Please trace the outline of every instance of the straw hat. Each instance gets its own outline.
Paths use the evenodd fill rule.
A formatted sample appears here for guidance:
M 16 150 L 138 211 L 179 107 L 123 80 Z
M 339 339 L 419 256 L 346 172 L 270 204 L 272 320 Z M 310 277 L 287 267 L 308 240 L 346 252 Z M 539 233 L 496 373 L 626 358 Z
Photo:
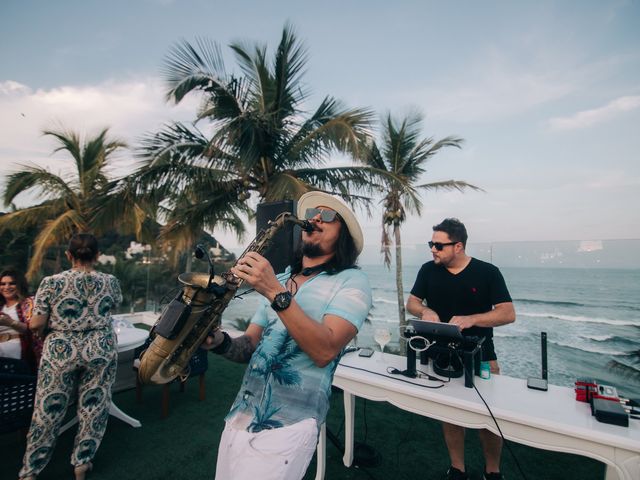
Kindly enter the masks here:
M 349 206 L 341 199 L 335 196 L 319 191 L 312 191 L 304 194 L 298 199 L 297 208 L 297 216 L 303 220 L 307 208 L 315 208 L 319 206 L 324 206 L 337 212 L 343 219 L 354 242 L 357 253 L 360 254 L 363 248 L 363 234 L 359 223 Z

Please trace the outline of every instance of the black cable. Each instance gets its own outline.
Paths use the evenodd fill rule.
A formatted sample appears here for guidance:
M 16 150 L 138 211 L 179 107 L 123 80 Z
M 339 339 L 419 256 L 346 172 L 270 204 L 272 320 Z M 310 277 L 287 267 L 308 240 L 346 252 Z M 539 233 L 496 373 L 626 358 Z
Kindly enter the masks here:
M 356 464 L 356 458 L 360 457 L 362 463 L 371 463 L 371 466 L 375 466 L 379 460 L 379 454 L 371 452 L 372 448 L 363 443 L 354 442 L 354 466 L 365 472 L 370 478 L 374 479 L 373 475 L 361 464 Z M 341 366 L 378 375 L 383 377 L 392 379 L 413 385 L 426 388 L 440 388 L 445 385 L 443 380 L 425 373 L 426 372 L 419 372 L 430 380 L 436 380 L 444 383 L 437 386 L 430 386 L 394 377 L 358 367 L 342 364 Z M 364 400 L 363 412 L 365 433 L 364 437 L 365 443 L 368 433 L 368 428 L 366 416 L 366 399 L 362 399 Z M 389 366 L 386 372 L 393 374 L 403 374 L 404 372 Z M 358 456 L 358 449 L 360 449 L 360 453 Z M 366 457 L 367 461 L 363 461 Z
M 401 438 L 396 447 L 396 467 L 399 468 L 400 458 L 400 447 L 404 444 L 411 440 L 410 435 L 416 422 L 411 422 L 410 421 L 409 426 L 406 430 L 405 428 L 405 432 L 401 437 Z
M 440 385 L 436 386 L 431 386 L 409 381 L 387 375 L 362 368 L 348 365 L 340 363 L 340 366 L 369 373 L 396 380 L 397 381 L 421 387 L 433 389 L 441 388 L 444 386 L 444 382 Z M 388 367 L 393 369 L 387 373 L 392 373 L 395 369 L 399 375 L 403 372 L 392 367 Z M 443 380 L 437 379 L 443 382 Z
M 521 475 L 523 479 L 528 480 L 519 462 L 517 457 L 511 448 L 510 443 L 505 438 L 501 429 L 498 423 L 489 406 L 477 388 L 474 380 L 473 387 L 476 392 L 484 404 L 488 411 L 493 421 L 496 426 L 503 441 L 504 445 L 506 445 L 517 466 L 518 470 Z M 458 358 L 462 365 L 466 373 L 470 373 L 467 367 L 457 351 L 458 350 L 451 349 L 455 354 Z M 475 375 L 475 372 L 471 372 L 472 375 Z
M 341 421 L 339 423 L 339 428 L 336 434 L 332 434 L 327 424 L 326 429 L 327 436 L 338 450 L 344 453 L 344 446 L 340 442 L 339 436 L 342 434 L 342 429 L 345 423 L 344 409 Z M 365 467 L 366 461 L 361 463 L 357 463 L 358 457 L 362 460 L 363 454 L 361 450 L 359 456 L 356 447 L 361 447 L 365 444 L 354 442 L 354 456 L 353 467 L 366 473 L 372 480 L 376 480 L 374 476 Z M 375 455 L 370 453 L 369 457 L 375 459 Z M 366 410 L 364 413 L 366 419 Z M 371 463 L 371 461 L 367 462 Z

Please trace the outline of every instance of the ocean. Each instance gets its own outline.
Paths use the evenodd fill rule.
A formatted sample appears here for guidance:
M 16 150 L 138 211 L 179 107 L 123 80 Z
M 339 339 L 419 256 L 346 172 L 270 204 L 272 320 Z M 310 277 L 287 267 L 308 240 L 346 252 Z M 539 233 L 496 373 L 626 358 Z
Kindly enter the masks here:
M 571 387 L 577 378 L 586 377 L 617 388 L 619 395 L 640 399 L 640 269 L 603 268 L 523 267 L 500 267 L 514 302 L 517 316 L 515 323 L 494 329 L 494 341 L 503 374 L 520 378 L 540 375 L 540 332 L 547 332 L 549 383 Z M 382 265 L 364 264 L 360 266 L 369 277 L 373 292 L 374 307 L 370 314 L 370 320 L 358 334 L 357 345 L 379 348 L 373 339 L 373 331 L 378 326 L 388 327 L 392 332 L 392 339 L 387 348 L 398 349 L 399 335 L 394 266 L 390 271 Z M 224 323 L 233 323 L 235 318 L 246 319 L 250 318 L 259 300 L 259 295 L 254 292 L 231 302 L 224 315 Z M 416 262 L 404 267 L 403 282 L 405 301 L 409 294 L 421 263 Z

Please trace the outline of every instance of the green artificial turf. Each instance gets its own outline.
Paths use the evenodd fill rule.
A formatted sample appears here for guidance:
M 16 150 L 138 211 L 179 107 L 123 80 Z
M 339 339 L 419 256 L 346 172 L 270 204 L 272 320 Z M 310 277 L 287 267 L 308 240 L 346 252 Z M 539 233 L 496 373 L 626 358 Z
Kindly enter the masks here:
M 134 428 L 112 417 L 103 441 L 94 461 L 94 470 L 88 478 L 92 480 L 126 480 L 213 479 L 219 437 L 222 431 L 224 418 L 239 387 L 244 367 L 210 354 L 206 383 L 206 401 L 198 401 L 198 379 L 189 379 L 185 393 L 181 393 L 177 384 L 171 385 L 169 418 L 161 419 L 161 386 L 144 386 L 143 403 L 137 404 L 134 389 L 114 394 L 114 401 L 123 411 L 142 422 L 142 428 Z M 439 422 L 404 411 L 386 403 L 368 401 L 358 398 L 356 405 L 356 442 L 366 445 L 361 448 L 363 461 L 378 459 L 378 465 L 346 468 L 342 462 L 342 452 L 328 439 L 325 479 L 390 479 L 395 480 L 440 479 L 449 464 Z M 546 451 L 510 443 L 512 449 L 529 480 L 599 480 L 604 478 L 604 465 L 589 458 Z M 69 461 L 75 428 L 71 428 L 61 436 L 51 461 L 38 480 L 73 479 Z M 0 480 L 16 480 L 24 450 L 24 438 L 17 433 L 0 436 L 0 449 L 3 457 Z M 480 479 L 483 462 L 477 434 L 469 430 L 467 437 L 467 467 L 472 479 Z M 327 426 L 340 443 L 344 442 L 342 394 L 338 389 L 333 395 Z M 508 480 L 521 479 L 512 456 L 505 447 L 503 454 L 503 471 Z M 304 479 L 315 479 L 315 457 Z

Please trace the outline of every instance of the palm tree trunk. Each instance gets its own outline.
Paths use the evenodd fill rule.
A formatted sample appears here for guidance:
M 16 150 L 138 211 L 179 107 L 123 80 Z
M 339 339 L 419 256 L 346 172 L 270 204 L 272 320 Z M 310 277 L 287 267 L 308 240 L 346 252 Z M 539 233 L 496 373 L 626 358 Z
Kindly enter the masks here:
M 401 337 L 404 333 L 405 327 L 407 323 L 405 315 L 404 294 L 402 276 L 403 271 L 402 268 L 402 260 L 400 227 L 394 224 L 394 236 L 396 255 L 396 284 L 398 305 L 399 323 L 399 334 Z M 406 355 L 406 343 L 402 341 L 399 341 L 401 355 Z

